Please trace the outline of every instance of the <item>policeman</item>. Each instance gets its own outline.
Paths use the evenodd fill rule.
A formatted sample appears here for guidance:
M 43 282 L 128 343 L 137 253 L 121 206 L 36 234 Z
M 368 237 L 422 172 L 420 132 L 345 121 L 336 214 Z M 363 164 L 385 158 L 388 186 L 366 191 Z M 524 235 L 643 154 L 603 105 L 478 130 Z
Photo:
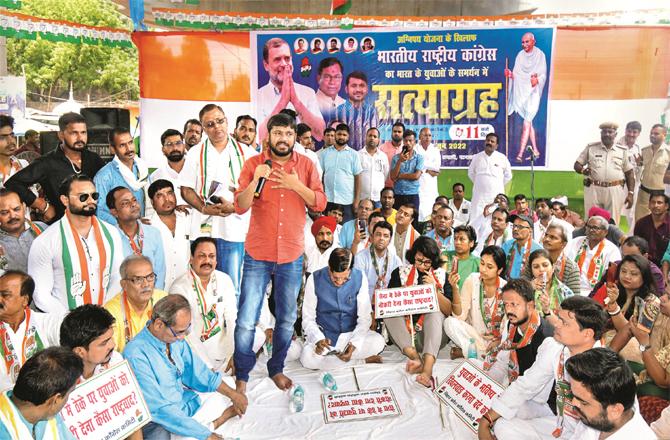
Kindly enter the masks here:
M 613 219 L 618 224 L 624 201 L 627 208 L 632 207 L 635 182 L 633 166 L 629 161 L 627 149 L 620 145 L 615 145 L 615 141 L 618 127 L 617 123 L 609 122 L 600 124 L 601 136 L 601 141 L 588 144 L 578 157 L 574 165 L 574 170 L 584 175 L 584 207 L 586 212 L 595 205 L 607 210 L 611 213 Z M 625 182 L 628 192 L 623 189 Z

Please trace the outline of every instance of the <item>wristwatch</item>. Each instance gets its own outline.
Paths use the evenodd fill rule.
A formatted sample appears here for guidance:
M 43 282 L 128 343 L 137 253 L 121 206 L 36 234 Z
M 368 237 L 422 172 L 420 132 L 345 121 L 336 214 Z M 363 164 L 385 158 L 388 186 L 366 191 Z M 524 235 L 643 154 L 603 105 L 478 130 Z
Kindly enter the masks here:
M 651 349 L 651 345 L 641 345 L 640 348 L 640 352 L 643 353 L 646 351 Z

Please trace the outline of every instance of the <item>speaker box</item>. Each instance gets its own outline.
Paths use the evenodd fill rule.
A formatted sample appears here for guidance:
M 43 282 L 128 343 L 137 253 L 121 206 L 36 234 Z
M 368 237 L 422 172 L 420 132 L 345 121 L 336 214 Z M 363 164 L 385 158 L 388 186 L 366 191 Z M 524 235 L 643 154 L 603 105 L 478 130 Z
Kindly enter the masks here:
M 81 108 L 81 114 L 86 120 L 88 130 L 95 129 L 111 129 L 119 127 L 130 129 L 130 114 L 129 110 L 121 108 L 97 107 L 93 107 L 89 108 Z
M 88 128 L 88 135 L 87 148 L 101 156 L 106 161 L 110 161 L 114 156 L 108 141 L 108 135 L 111 129 L 94 129 Z M 56 149 L 60 143 L 57 131 L 42 131 L 40 134 L 40 143 L 42 155 L 46 154 Z

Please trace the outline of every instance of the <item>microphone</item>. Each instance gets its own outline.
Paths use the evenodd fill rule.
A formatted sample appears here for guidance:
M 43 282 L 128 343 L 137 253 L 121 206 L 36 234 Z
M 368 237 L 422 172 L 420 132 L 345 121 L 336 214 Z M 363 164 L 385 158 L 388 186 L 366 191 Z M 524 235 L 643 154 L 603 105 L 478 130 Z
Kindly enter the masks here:
M 533 149 L 532 145 L 527 145 L 525 151 L 527 152 L 531 152 L 532 154 L 533 150 Z
M 254 192 L 254 198 L 259 198 L 263 189 L 267 179 L 265 177 L 261 177 L 259 180 Z M 265 165 L 269 166 L 271 169 L 272 165 L 272 161 L 269 159 L 265 161 Z

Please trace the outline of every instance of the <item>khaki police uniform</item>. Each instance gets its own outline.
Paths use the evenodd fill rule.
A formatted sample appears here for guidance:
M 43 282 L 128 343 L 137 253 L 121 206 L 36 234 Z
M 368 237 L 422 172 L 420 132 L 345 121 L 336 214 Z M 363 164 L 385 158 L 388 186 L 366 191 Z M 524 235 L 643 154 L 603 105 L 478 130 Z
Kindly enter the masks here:
M 584 177 L 584 205 L 586 214 L 592 206 L 598 206 L 610 212 L 614 221 L 618 224 L 628 190 L 625 186 L 625 177 L 624 173 L 633 170 L 633 165 L 629 162 L 627 148 L 620 145 L 614 144 L 611 148 L 607 148 L 599 141 L 587 145 L 578 157 L 577 162 L 591 170 L 589 175 Z
M 642 162 L 641 183 L 635 209 L 635 217 L 636 221 L 645 216 L 651 214 L 648 205 L 651 193 L 664 193 L 665 189 L 665 185 L 663 181 L 665 174 L 670 164 L 670 147 L 666 144 L 662 144 L 654 154 L 651 144 L 645 147 L 641 150 Z

